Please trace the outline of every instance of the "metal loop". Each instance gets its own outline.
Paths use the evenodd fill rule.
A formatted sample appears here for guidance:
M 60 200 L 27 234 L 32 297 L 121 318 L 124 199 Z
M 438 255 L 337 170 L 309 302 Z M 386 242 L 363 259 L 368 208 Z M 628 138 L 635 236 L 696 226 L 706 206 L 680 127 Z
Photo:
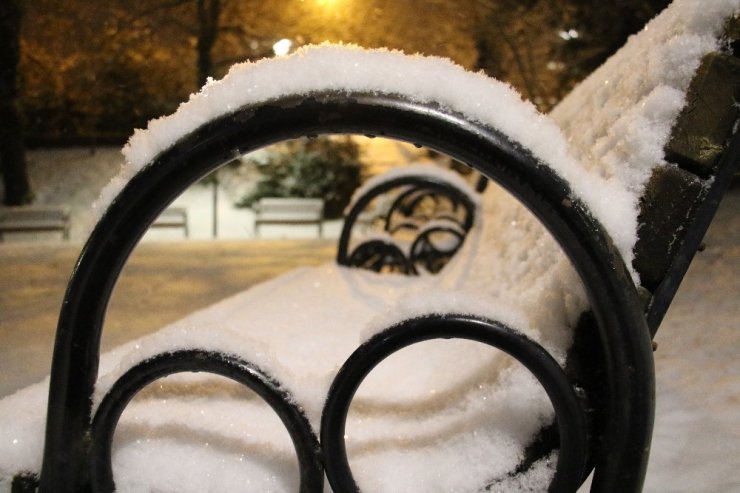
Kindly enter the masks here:
M 347 261 L 347 265 L 367 269 L 376 272 L 395 272 L 407 275 L 416 275 L 417 273 L 413 265 L 398 246 L 388 241 L 377 239 L 371 239 L 363 242 L 357 245 L 350 255 Z
M 458 212 L 460 217 L 456 218 L 461 227 L 467 231 L 472 224 L 475 211 L 469 200 L 464 202 L 460 200 L 461 193 L 455 188 L 450 185 L 444 187 L 438 186 L 431 186 L 423 182 L 412 183 L 409 188 L 399 194 L 386 213 L 384 229 L 391 233 L 403 225 L 403 221 L 407 221 L 416 219 L 418 223 L 428 222 L 444 215 L 452 218 Z M 402 223 L 398 226 L 396 215 L 401 217 Z
M 417 235 L 413 243 L 417 243 L 420 235 L 428 238 L 424 224 L 437 220 L 443 220 L 455 225 L 460 232 L 459 243 L 460 245 L 475 221 L 476 205 L 465 192 L 433 175 L 415 174 L 396 178 L 379 184 L 368 190 L 358 198 L 346 216 L 338 247 L 337 262 L 342 265 L 367 268 L 376 272 L 383 271 L 399 272 L 409 275 L 418 274 L 415 266 L 416 260 L 409 258 L 401 249 L 389 242 L 371 239 L 359 244 L 349 253 L 350 236 L 360 216 L 374 199 L 385 194 L 390 194 L 394 200 L 381 215 L 384 231 L 392 236 L 398 233 L 407 233 Z M 427 255 L 430 259 L 421 259 L 418 263 L 425 266 L 429 272 L 437 273 L 455 253 L 456 247 L 453 251 Z
M 448 225 L 443 223 L 423 230 L 417 236 L 414 240 L 410 249 L 409 257 L 409 261 L 413 266 L 422 265 L 427 272 L 434 273 L 438 273 L 452 258 L 461 247 L 465 238 L 465 232 L 461 230 L 454 221 L 450 221 Z M 452 245 L 441 245 L 433 240 L 433 235 L 441 235 L 448 239 L 452 239 Z
M 39 490 L 44 493 L 74 493 L 88 489 L 86 457 L 90 435 L 91 401 L 97 376 L 103 323 L 113 288 L 130 253 L 158 214 L 190 185 L 235 156 L 287 139 L 329 133 L 378 135 L 423 145 L 469 165 L 507 189 L 529 209 L 554 236 L 580 276 L 596 321 L 595 339 L 603 356 L 599 358 L 600 383 L 604 389 L 603 422 L 595 431 L 599 444 L 594 453 L 595 474 L 591 489 L 603 493 L 639 492 L 642 488 L 649 452 L 654 410 L 654 376 L 651 342 L 632 277 L 609 237 L 562 177 L 500 131 L 475 121 L 436 102 L 418 102 L 406 96 L 331 90 L 307 94 L 287 94 L 277 99 L 243 107 L 205 123 L 154 158 L 129 181 L 101 218 L 84 248 L 70 280 L 60 313 L 50 379 L 43 462 Z M 349 231 L 343 228 L 337 260 L 346 266 Z M 396 185 L 392 182 L 382 185 L 386 191 Z M 360 212 L 350 213 L 348 223 Z
M 288 431 L 295 447 L 300 469 L 300 493 L 322 493 L 324 475 L 320 455 L 320 447 L 307 419 L 288 391 L 257 367 L 234 356 L 203 350 L 184 350 L 156 355 L 132 367 L 114 384 L 99 406 L 92 424 L 92 437 L 89 461 L 92 492 L 111 492 L 115 490 L 111 459 L 111 448 L 114 433 L 121 414 L 135 395 L 148 384 L 167 375 L 184 372 L 208 372 L 229 378 L 251 389 L 266 401 L 278 415 Z
M 584 415 L 575 392 L 562 369 L 547 351 L 534 341 L 498 322 L 478 319 L 460 315 L 432 316 L 407 320 L 376 335 L 359 347 L 343 365 L 332 384 L 323 412 L 321 430 L 321 440 L 324 456 L 326 473 L 333 490 L 337 493 L 360 492 L 354 479 L 349 464 L 344 440 L 346 420 L 351 402 L 361 383 L 374 367 L 394 352 L 418 342 L 442 338 L 462 338 L 484 343 L 502 350 L 517 359 L 535 376 L 546 392 L 555 410 L 560 441 L 560 447 L 556 472 L 548 491 L 553 492 L 575 492 L 582 482 L 587 454 L 587 428 Z

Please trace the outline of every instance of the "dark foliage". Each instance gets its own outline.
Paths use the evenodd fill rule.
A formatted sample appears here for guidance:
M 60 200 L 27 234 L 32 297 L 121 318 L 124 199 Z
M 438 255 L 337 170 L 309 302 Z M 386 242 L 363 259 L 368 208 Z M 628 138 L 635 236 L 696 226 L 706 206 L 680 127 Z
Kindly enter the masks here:
M 262 176 L 255 189 L 239 202 L 239 207 L 249 207 L 262 197 L 274 197 L 322 198 L 325 202 L 324 214 L 326 218 L 336 218 L 341 216 L 354 191 L 361 184 L 363 167 L 358 145 L 348 137 L 339 138 L 320 137 L 287 142 L 281 152 L 272 153 L 265 162 L 251 161 L 252 164 L 258 166 Z

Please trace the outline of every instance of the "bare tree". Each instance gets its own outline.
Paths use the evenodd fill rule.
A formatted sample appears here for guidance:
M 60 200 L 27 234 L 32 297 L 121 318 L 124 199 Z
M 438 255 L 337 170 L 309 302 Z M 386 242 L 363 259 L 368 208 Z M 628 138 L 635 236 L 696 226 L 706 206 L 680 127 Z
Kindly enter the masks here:
M 156 30 L 161 29 L 164 24 L 169 24 L 179 29 L 185 34 L 195 38 L 196 63 L 195 71 L 197 87 L 201 87 L 214 72 L 214 65 L 213 51 L 220 32 L 223 28 L 220 23 L 223 6 L 221 0 L 163 0 L 154 2 L 145 2 L 145 8 L 133 10 L 133 18 L 141 20 Z M 194 22 L 189 21 L 188 10 L 191 16 L 194 12 Z
M 22 128 L 22 122 L 18 105 L 18 65 L 20 57 L 20 31 L 22 15 L 21 6 L 22 0 L 2 0 L 0 6 L 0 168 L 2 172 L 5 191 L 4 204 L 9 205 L 18 205 L 29 203 L 33 197 L 27 173 Z
M 197 18 L 198 22 L 197 51 L 197 84 L 199 87 L 205 84 L 208 77 L 212 75 L 213 66 L 212 51 L 215 43 L 219 28 L 219 18 L 221 10 L 220 0 L 197 0 Z

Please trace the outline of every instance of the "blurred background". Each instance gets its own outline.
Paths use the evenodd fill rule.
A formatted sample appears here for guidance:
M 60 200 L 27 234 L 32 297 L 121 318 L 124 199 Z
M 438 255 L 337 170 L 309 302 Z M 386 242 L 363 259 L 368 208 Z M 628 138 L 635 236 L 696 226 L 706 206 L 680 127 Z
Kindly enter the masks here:
M 417 0 L 400 2 L 393 0 L 117 0 L 96 3 L 83 0 L 4 0 L 0 5 L 0 171 L 3 177 L 0 196 L 4 205 L 70 203 L 74 215 L 85 211 L 99 190 L 118 169 L 121 159 L 117 151 L 135 128 L 145 128 L 147 120 L 172 112 L 210 77 L 221 78 L 233 63 L 288 54 L 303 45 L 326 41 L 352 43 L 367 47 L 387 47 L 415 53 L 448 57 L 470 70 L 481 70 L 514 86 L 521 94 L 545 112 L 667 4 L 667 0 L 455 0 Z M 349 149 L 360 169 L 359 179 L 380 172 L 393 162 L 418 159 L 418 154 L 378 144 L 366 151 L 367 143 L 357 142 L 358 149 Z M 249 206 L 251 189 L 259 180 L 259 174 L 243 171 L 227 180 L 231 205 Z M 201 200 L 215 203 L 211 195 L 225 187 L 216 185 Z M 81 240 L 77 226 L 73 226 L 72 237 Z M 214 237 L 215 226 L 206 227 L 202 226 Z

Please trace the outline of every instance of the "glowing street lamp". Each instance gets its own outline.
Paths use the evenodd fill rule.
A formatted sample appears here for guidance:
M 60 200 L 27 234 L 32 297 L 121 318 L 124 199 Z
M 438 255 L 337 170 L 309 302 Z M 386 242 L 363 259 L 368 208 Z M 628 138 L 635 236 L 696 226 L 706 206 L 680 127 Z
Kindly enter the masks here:
M 572 29 L 566 30 L 568 31 L 563 30 L 559 31 L 558 34 L 562 39 L 568 41 L 573 39 L 577 39 L 579 37 L 579 33 L 577 30 L 570 28 Z
M 272 47 L 275 55 L 278 56 L 284 56 L 288 54 L 293 44 L 291 40 L 284 38 L 276 42 Z

